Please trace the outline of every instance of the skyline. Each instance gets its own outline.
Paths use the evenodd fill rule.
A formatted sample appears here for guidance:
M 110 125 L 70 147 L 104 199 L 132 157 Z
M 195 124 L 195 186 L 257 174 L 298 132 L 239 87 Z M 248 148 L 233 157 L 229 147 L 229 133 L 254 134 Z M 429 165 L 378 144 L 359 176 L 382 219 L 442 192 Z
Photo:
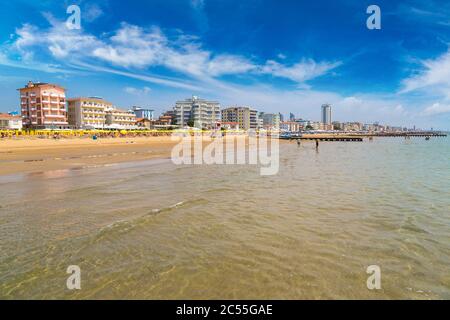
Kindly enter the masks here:
M 261 111 L 286 114 L 293 113 L 304 118 L 317 119 L 320 106 L 326 103 L 333 105 L 336 121 L 382 122 L 400 126 L 418 126 L 426 129 L 449 130 L 450 110 L 450 21 L 450 5 L 439 0 L 426 4 L 417 1 L 390 2 L 377 1 L 382 13 L 382 30 L 368 30 L 366 26 L 368 1 L 346 1 L 334 5 L 321 1 L 311 4 L 286 1 L 281 6 L 273 1 L 247 1 L 240 3 L 233 1 L 153 1 L 145 4 L 132 0 L 125 6 L 117 1 L 43 1 L 39 3 L 21 0 L 1 5 L 0 26 L 4 32 L 0 35 L 0 112 L 18 111 L 18 88 L 29 80 L 58 83 L 69 89 L 67 97 L 86 96 L 101 96 L 126 109 L 134 105 L 154 108 L 158 113 L 173 108 L 175 101 L 194 95 L 220 101 L 222 106 L 249 105 Z M 81 9 L 82 30 L 68 30 L 65 25 L 67 6 L 77 4 Z M 21 10 L 20 17 L 7 13 Z

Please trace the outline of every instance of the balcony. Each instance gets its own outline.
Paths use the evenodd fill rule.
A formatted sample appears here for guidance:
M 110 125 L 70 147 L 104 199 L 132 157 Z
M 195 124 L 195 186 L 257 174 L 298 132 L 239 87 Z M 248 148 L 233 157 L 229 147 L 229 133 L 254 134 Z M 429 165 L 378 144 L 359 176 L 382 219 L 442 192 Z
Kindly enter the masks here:
M 63 119 L 67 118 L 63 115 L 53 115 L 47 114 L 46 113 L 45 118 L 52 118 Z

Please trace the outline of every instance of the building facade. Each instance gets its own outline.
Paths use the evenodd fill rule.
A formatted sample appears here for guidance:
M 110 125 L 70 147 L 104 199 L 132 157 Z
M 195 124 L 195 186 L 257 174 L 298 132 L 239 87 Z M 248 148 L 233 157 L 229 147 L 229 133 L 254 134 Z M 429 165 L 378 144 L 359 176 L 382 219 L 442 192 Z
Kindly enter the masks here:
M 69 128 L 67 117 L 65 89 L 58 85 L 43 83 L 34 83 L 30 81 L 24 88 L 17 89 L 20 93 L 21 114 L 24 126 L 39 129 L 65 129 Z
M 209 101 L 193 96 L 192 98 L 181 101 L 176 102 L 174 109 L 175 114 L 176 124 L 182 127 L 188 126 L 188 124 L 193 124 L 197 128 L 202 129 L 206 129 L 215 128 L 220 121 L 221 120 L 220 105 L 217 101 Z
M 321 122 L 326 125 L 331 125 L 332 123 L 332 109 L 331 105 L 327 104 L 323 104 L 325 105 L 322 105 L 322 120 Z
M 132 106 L 132 110 L 135 114 L 137 118 L 152 120 L 154 120 L 154 110 L 150 109 L 141 108 L 141 107 L 134 106 L 133 108 Z
M 237 123 L 240 129 L 244 130 L 257 129 L 258 125 L 257 117 L 257 111 L 252 109 L 248 107 L 230 107 L 222 110 L 221 115 L 222 123 Z
M 298 132 L 303 129 L 303 127 L 300 123 L 293 121 L 286 121 L 280 123 L 280 129 L 281 131 L 294 132 Z
M 267 113 L 263 113 L 259 116 L 263 119 L 263 126 L 265 129 L 274 130 L 279 130 L 280 128 L 280 116 L 279 114 Z
M 69 124 L 73 126 L 77 129 L 104 129 L 106 125 L 106 111 L 114 107 L 111 103 L 99 97 L 80 97 L 78 98 L 74 98 L 68 99 L 68 120 Z
M 21 130 L 22 128 L 22 117 L 20 116 L 1 113 L 0 114 L 0 129 L 7 130 Z
M 136 123 L 136 114 L 132 111 L 127 111 L 119 109 L 114 108 L 106 109 L 106 124 L 104 128 L 109 129 L 130 130 L 139 128 Z

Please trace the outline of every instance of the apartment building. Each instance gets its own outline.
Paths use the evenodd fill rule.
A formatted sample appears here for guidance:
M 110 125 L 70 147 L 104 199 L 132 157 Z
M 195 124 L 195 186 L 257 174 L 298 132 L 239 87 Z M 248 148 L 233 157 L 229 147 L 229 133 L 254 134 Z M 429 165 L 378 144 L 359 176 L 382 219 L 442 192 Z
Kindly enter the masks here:
M 181 101 L 176 102 L 174 109 L 176 122 L 178 126 L 184 127 L 189 125 L 187 124 L 193 124 L 197 128 L 202 129 L 206 129 L 215 128 L 220 121 L 221 120 L 220 105 L 217 101 L 209 101 L 193 96 L 192 98 Z
M 263 119 L 263 125 L 265 129 L 272 130 L 279 130 L 280 128 L 280 116 L 279 114 L 267 113 L 261 113 L 260 117 Z
M 0 113 L 0 129 L 7 130 L 21 130 L 22 128 L 22 117 L 3 113 Z
M 70 127 L 67 120 L 66 101 L 65 89 L 59 85 L 44 83 L 34 83 L 30 81 L 24 88 L 17 89 L 20 93 L 20 97 L 21 113 L 24 126 L 39 129 L 65 129 Z
M 68 123 L 78 129 L 101 129 L 105 128 L 106 124 L 106 115 L 107 111 L 113 108 L 113 104 L 99 97 L 80 97 L 68 99 Z
M 222 110 L 221 115 L 222 123 L 238 123 L 240 129 L 244 130 L 257 129 L 258 125 L 258 120 L 257 111 L 252 109 L 248 107 L 232 107 Z
M 298 132 L 303 129 L 303 127 L 300 123 L 293 121 L 286 121 L 280 123 L 280 130 L 283 131 L 294 132 Z
M 132 109 L 138 119 L 139 118 L 144 119 L 153 120 L 155 119 L 154 110 L 152 109 L 147 109 L 135 106 L 133 106 Z
M 113 108 L 109 108 L 111 109 L 106 110 L 106 123 L 105 128 L 110 129 L 118 129 L 123 130 L 137 129 L 139 128 L 136 123 L 136 114 L 132 111 L 127 111 L 119 109 Z

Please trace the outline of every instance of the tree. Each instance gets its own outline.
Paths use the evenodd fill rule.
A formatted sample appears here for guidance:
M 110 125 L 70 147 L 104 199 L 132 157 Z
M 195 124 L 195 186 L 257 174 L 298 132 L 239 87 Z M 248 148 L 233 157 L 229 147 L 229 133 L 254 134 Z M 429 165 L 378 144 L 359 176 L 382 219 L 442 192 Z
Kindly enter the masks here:
M 187 125 L 190 127 L 194 127 L 195 123 L 193 119 L 191 119 L 187 121 Z

